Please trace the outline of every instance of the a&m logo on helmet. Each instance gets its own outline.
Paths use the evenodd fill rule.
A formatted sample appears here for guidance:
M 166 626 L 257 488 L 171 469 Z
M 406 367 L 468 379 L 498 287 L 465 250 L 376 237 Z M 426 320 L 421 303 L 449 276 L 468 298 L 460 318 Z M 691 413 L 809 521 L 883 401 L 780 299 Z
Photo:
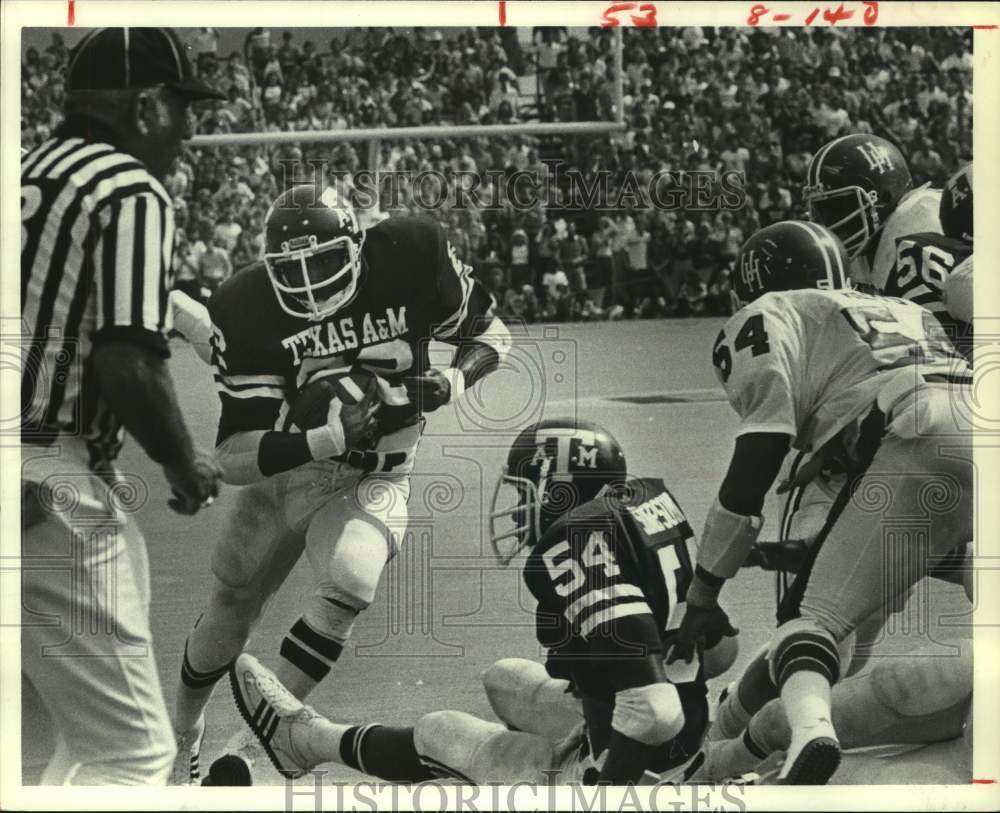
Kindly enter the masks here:
M 764 289 L 764 285 L 761 275 L 760 260 L 755 250 L 750 250 L 741 257 L 740 268 L 741 280 L 747 292 L 751 294 Z
M 886 146 L 870 141 L 866 141 L 856 146 L 857 150 L 864 156 L 868 163 L 870 170 L 877 171 L 881 174 L 890 171 L 894 168 L 890 151 Z

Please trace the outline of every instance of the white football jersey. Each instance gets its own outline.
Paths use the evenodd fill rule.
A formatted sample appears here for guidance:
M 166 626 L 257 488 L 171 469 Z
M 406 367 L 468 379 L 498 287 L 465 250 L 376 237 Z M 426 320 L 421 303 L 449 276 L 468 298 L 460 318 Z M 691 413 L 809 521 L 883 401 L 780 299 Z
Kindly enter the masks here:
M 934 315 L 911 301 L 847 291 L 805 290 L 768 293 L 740 310 L 727 321 L 714 346 L 713 361 L 730 403 L 742 420 L 738 433 L 778 433 L 792 435 L 794 448 L 814 452 L 852 422 L 865 416 L 883 393 L 896 393 L 921 381 L 915 373 L 966 373 L 971 371 L 952 348 Z M 891 404 L 880 403 L 887 410 Z
M 849 269 L 851 281 L 865 291 L 883 291 L 888 277 L 896 261 L 897 239 L 913 234 L 927 232 L 941 234 L 942 230 L 939 215 L 939 208 L 942 192 L 926 184 L 904 195 L 898 207 L 894 210 L 877 236 L 877 246 L 871 263 L 864 254 L 854 258 Z

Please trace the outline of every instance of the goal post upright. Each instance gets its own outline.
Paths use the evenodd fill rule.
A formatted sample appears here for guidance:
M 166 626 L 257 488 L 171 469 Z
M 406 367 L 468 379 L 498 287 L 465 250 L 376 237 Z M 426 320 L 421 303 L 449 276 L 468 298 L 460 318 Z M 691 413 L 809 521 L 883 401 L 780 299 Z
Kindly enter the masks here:
M 615 46 L 614 69 L 615 73 L 614 86 L 615 121 L 624 129 L 624 117 L 623 100 L 624 96 L 623 87 L 623 28 L 619 26 L 614 29 L 615 33 Z

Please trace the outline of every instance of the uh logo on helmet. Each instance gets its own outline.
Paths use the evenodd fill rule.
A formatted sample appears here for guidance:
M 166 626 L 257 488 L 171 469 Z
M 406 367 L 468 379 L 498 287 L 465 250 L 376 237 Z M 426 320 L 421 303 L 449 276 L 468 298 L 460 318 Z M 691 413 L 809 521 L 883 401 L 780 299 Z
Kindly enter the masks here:
M 803 194 L 812 220 L 831 230 L 842 242 L 850 260 L 858 256 L 882 228 L 903 197 L 914 185 L 906 162 L 898 148 L 886 139 L 871 134 L 859 133 L 840 137 L 827 143 L 816 152 L 809 164 Z
M 739 271 L 733 282 L 732 293 L 735 311 L 769 292 L 813 288 L 826 290 L 850 288 L 847 272 L 848 261 L 844 248 L 832 232 L 815 223 L 802 221 L 782 221 L 758 230 L 742 246 L 738 259 Z
M 281 194 L 270 207 L 265 220 L 265 251 L 263 259 L 280 306 L 292 316 L 317 321 L 330 316 L 349 302 L 355 294 L 361 270 L 361 253 L 366 233 L 359 227 L 353 208 L 331 187 L 320 192 L 313 184 L 299 184 Z
M 624 482 L 626 475 L 625 455 L 617 441 L 606 429 L 592 422 L 568 418 L 540 421 L 522 430 L 512 444 L 495 486 L 490 513 L 490 541 L 498 561 L 505 567 L 524 546 L 534 544 L 554 521 L 575 507 L 593 499 L 605 486 Z M 504 507 L 500 507 L 504 486 L 514 489 L 513 499 Z M 504 519 L 512 520 L 512 528 L 500 527 Z

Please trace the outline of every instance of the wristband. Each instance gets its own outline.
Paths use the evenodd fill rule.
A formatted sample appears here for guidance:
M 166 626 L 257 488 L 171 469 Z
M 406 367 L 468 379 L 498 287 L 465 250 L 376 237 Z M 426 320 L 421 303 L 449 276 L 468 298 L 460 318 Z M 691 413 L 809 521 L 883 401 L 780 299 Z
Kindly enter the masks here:
M 699 566 L 686 592 L 685 600 L 688 605 L 704 609 L 710 609 L 718 606 L 718 596 L 725 581 L 724 579 L 718 579 L 705 571 Z
M 326 425 L 307 430 L 306 435 L 306 440 L 313 460 L 321 460 L 343 454 L 346 450 L 346 442 L 344 438 L 342 428 L 338 434 L 332 425 Z

